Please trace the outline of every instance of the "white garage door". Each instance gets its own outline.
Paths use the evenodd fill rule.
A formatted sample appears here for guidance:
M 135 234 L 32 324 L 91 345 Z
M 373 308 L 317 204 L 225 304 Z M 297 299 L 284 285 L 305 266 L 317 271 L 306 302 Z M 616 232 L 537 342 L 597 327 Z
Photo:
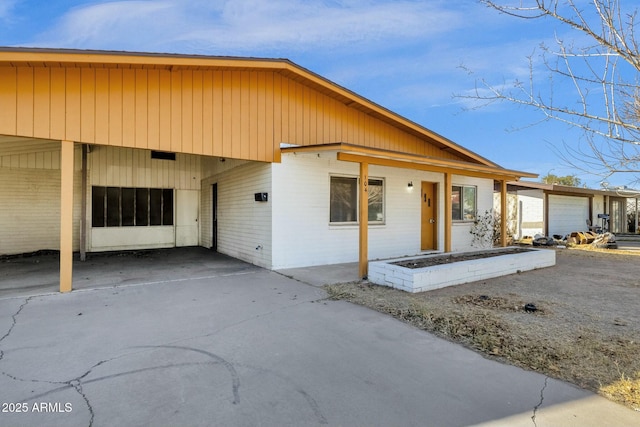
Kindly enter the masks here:
M 563 236 L 574 231 L 587 231 L 586 221 L 589 216 L 589 199 L 585 197 L 562 196 L 558 195 L 549 195 L 549 235 L 552 236 L 556 234 Z

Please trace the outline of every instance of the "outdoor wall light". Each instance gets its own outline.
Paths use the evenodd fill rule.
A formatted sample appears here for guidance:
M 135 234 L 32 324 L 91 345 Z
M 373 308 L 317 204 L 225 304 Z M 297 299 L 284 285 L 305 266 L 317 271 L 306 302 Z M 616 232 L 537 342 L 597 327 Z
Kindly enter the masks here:
M 409 183 L 408 181 L 408 188 L 412 188 L 413 186 L 413 184 L 411 180 Z

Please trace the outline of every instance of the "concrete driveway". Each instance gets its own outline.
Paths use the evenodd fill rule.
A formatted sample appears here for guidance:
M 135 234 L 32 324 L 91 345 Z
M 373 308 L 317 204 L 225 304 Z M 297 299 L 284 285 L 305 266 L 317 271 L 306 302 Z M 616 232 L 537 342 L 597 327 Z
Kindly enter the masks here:
M 218 259 L 206 250 L 193 250 L 179 263 L 173 258 L 179 250 L 153 262 L 142 256 L 137 262 L 105 258 L 82 276 L 76 268 L 76 278 L 86 280 L 81 289 L 68 294 L 36 292 L 39 288 L 6 292 L 0 303 L 0 426 L 51 426 L 218 426 L 459 426 L 479 424 L 513 426 L 620 426 L 640 424 L 640 414 L 560 381 L 485 359 L 473 352 L 402 323 L 390 317 L 345 302 L 327 300 L 324 290 L 296 279 L 296 270 L 287 271 L 294 279 L 222 256 Z M 324 271 L 305 269 L 300 277 Z

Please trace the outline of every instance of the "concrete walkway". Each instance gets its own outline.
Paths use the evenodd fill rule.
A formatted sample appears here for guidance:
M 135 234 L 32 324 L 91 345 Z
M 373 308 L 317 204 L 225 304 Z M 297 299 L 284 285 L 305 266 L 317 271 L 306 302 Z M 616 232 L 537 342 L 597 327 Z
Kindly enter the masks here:
M 473 352 L 368 309 L 340 301 L 329 301 L 322 289 L 304 283 L 305 275 L 290 278 L 225 257 L 213 262 L 217 255 L 201 249 L 169 252 L 165 258 L 149 253 L 132 260 L 104 258 L 91 268 L 75 270 L 80 290 L 67 294 L 35 292 L 33 287 L 23 293 L 13 288 L 0 302 L 0 425 L 43 426 L 117 426 L 140 425 L 167 426 L 461 426 L 471 425 L 538 426 L 640 426 L 640 414 L 563 382 L 486 359 Z M 1 263 L 0 282 L 15 277 L 5 271 L 9 263 Z M 337 267 L 327 267 L 334 275 Z

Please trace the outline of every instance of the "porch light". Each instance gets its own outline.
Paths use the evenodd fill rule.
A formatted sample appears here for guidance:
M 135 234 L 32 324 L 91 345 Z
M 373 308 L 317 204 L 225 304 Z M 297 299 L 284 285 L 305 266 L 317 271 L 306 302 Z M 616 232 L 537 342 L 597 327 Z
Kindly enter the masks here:
M 411 180 L 409 183 L 408 181 L 408 188 L 412 188 L 413 186 L 413 184 Z

